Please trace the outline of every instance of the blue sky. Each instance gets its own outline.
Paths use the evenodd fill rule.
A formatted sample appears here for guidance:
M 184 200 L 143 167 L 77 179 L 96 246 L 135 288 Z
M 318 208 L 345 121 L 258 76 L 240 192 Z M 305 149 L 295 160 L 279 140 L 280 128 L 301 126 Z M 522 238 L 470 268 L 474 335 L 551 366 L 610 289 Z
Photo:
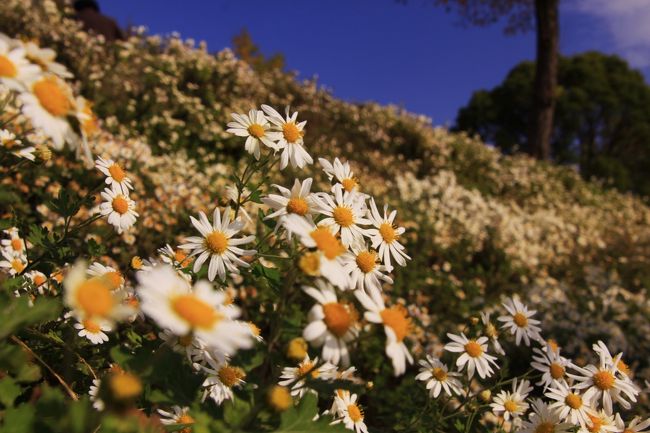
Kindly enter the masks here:
M 103 12 L 117 19 L 121 25 L 145 25 L 150 33 L 167 34 L 176 30 L 185 38 L 207 41 L 210 51 L 216 51 L 230 45 L 232 37 L 246 27 L 264 53 L 284 53 L 288 68 L 298 71 L 302 77 L 317 76 L 320 84 L 332 90 L 337 97 L 352 101 L 373 101 L 398 104 L 413 112 L 424 114 L 432 118 L 434 124 L 452 124 L 458 109 L 466 103 L 474 90 L 493 87 L 501 82 L 510 68 L 520 61 L 534 59 L 534 33 L 512 36 L 504 35 L 501 27 L 476 28 L 459 26 L 456 16 L 430 6 L 431 2 L 426 0 L 410 0 L 407 5 L 387 0 L 106 0 L 100 2 Z M 650 61 L 645 60 L 644 35 L 624 33 L 625 27 L 649 27 L 643 17 L 650 18 L 650 0 L 625 0 L 627 5 L 639 5 L 636 10 L 625 7 L 608 10 L 607 5 L 625 2 L 604 0 L 570 0 L 561 13 L 561 53 L 568 54 L 591 50 L 620 54 L 629 59 L 649 77 Z

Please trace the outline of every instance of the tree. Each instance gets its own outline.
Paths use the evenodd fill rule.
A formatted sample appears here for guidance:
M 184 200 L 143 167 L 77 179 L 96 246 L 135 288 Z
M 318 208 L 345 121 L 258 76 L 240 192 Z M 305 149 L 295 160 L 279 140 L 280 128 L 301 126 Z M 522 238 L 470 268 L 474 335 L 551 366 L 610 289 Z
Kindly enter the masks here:
M 436 4 L 443 6 L 448 10 L 456 9 L 465 23 L 481 26 L 489 25 L 506 18 L 505 33 L 514 33 L 535 28 L 537 35 L 535 80 L 533 90 L 533 98 L 534 104 L 530 113 L 531 119 L 528 134 L 531 154 L 541 159 L 548 159 L 550 155 L 551 132 L 553 128 L 553 117 L 555 105 L 557 80 L 557 68 L 559 45 L 559 0 L 435 0 Z
M 610 56 L 595 52 L 590 52 L 574 56 L 559 59 L 557 100 L 554 126 L 551 132 L 551 148 L 553 158 L 560 163 L 577 164 L 585 177 L 598 177 L 608 179 L 618 188 L 650 195 L 650 125 L 650 88 L 645 82 L 641 73 L 630 68 L 625 61 L 616 56 Z M 529 124 L 534 109 L 532 101 L 532 85 L 535 73 L 535 64 L 524 62 L 512 68 L 503 83 L 491 90 L 481 90 L 474 93 L 467 106 L 460 109 L 456 123 L 457 129 L 479 134 L 486 141 L 494 144 L 507 153 L 519 151 L 532 152 L 533 148 L 528 136 Z
M 285 65 L 284 56 L 278 52 L 267 59 L 254 42 L 250 34 L 245 28 L 240 33 L 233 37 L 232 41 L 235 54 L 242 60 L 246 62 L 257 71 L 260 72 L 266 71 L 272 69 L 282 70 Z

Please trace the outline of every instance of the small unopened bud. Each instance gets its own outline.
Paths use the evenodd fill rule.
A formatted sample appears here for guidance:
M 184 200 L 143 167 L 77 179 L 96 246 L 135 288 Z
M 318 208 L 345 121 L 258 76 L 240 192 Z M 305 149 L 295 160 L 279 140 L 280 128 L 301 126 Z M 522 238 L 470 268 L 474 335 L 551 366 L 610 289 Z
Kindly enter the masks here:
M 46 162 L 50 160 L 52 156 L 52 153 L 49 147 L 40 144 L 35 147 L 35 153 L 39 160 Z
M 307 343 L 302 337 L 298 337 L 291 340 L 288 345 L 286 354 L 288 358 L 298 361 L 302 361 L 307 354 Z
M 473 325 L 477 325 L 478 324 L 480 319 L 478 317 L 474 316 L 473 315 L 470 319 L 470 323 Z
M 491 401 L 491 392 L 489 389 L 485 389 L 479 393 L 479 397 L 483 402 L 487 403 Z
M 279 385 L 274 385 L 269 391 L 267 395 L 267 399 L 268 403 L 274 410 L 278 412 L 282 412 L 288 409 L 292 406 L 293 402 L 292 398 L 287 388 Z
M 131 260 L 131 266 L 134 270 L 138 270 L 142 268 L 143 264 L 142 258 L 138 256 L 134 256 Z

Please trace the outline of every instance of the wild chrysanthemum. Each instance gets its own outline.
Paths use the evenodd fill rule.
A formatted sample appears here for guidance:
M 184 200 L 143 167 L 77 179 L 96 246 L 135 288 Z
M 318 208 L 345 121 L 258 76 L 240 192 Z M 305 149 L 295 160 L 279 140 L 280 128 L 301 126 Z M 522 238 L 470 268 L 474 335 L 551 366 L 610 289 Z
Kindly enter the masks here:
M 576 425 L 585 426 L 589 420 L 589 415 L 593 413 L 593 409 L 589 403 L 579 391 L 571 387 L 567 383 L 556 381 L 553 386 L 547 389 L 545 396 L 554 402 L 550 404 L 549 408 L 555 411 L 563 421 Z
M 343 423 L 346 428 L 354 431 L 357 433 L 368 433 L 368 429 L 364 422 L 364 412 L 357 402 L 357 394 L 351 394 L 348 390 L 336 390 L 332 413 L 336 417 L 332 424 Z
M 272 185 L 278 189 L 279 194 L 270 194 L 266 197 L 262 198 L 263 203 L 275 210 L 264 219 L 268 219 L 285 216 L 289 214 L 293 214 L 309 218 L 315 213 L 316 207 L 313 199 L 313 195 L 310 191 L 312 184 L 312 179 L 308 178 L 303 181 L 296 179 L 291 190 L 279 185 Z
M 236 238 L 232 238 L 244 227 L 244 222 L 240 219 L 231 222 L 230 207 L 226 208 L 223 215 L 223 220 L 218 206 L 213 213 L 213 220 L 211 224 L 204 212 L 199 212 L 199 219 L 190 216 L 192 224 L 200 233 L 200 237 L 194 236 L 186 238 L 184 243 L 178 247 L 190 251 L 190 257 L 198 256 L 195 260 L 193 268 L 194 272 L 199 272 L 203 264 L 209 259 L 208 278 L 212 282 L 218 274 L 221 280 L 225 280 L 228 272 L 235 274 L 239 273 L 238 267 L 250 267 L 248 263 L 237 256 L 250 256 L 256 254 L 256 250 L 244 250 L 238 246 L 254 241 L 256 236 L 252 235 Z
M 614 432 L 619 433 L 620 431 L 616 423 L 614 415 L 607 414 L 605 411 L 601 410 L 593 413 L 589 415 L 589 420 L 586 425 L 579 430 L 579 433 L 610 433 Z
M 34 80 L 41 75 L 40 68 L 27 60 L 24 49 L 18 46 L 12 47 L 7 39 L 0 38 L 0 83 L 13 90 L 21 90 L 25 88 L 26 84 Z
M 29 61 L 38 66 L 42 72 L 46 73 L 48 72 L 56 75 L 63 79 L 73 78 L 73 74 L 68 71 L 66 67 L 56 61 L 57 54 L 55 50 L 38 46 L 37 44 L 31 41 L 28 41 L 21 44 L 24 49 L 26 57 Z
M 110 266 L 106 266 L 98 262 L 93 262 L 90 266 L 87 271 L 88 276 L 95 277 L 100 279 L 112 290 L 117 290 L 123 288 L 125 280 L 122 274 L 114 268 Z
M 386 308 L 379 289 L 369 288 L 365 290 L 356 290 L 354 294 L 367 311 L 364 314 L 365 319 L 373 323 L 379 323 L 384 325 L 384 331 L 387 338 L 385 352 L 392 362 L 394 373 L 397 376 L 404 373 L 407 364 L 413 364 L 413 359 L 404 343 L 404 339 L 411 333 L 412 324 L 405 307 L 398 305 Z
M 531 310 L 521 302 L 517 296 L 512 297 L 502 304 L 509 314 L 498 317 L 499 321 L 504 322 L 502 328 L 510 330 L 511 334 L 515 335 L 515 342 L 518 346 L 522 339 L 528 347 L 531 339 L 541 342 L 543 342 L 540 332 L 541 328 L 538 326 L 541 321 L 531 318 L 537 311 Z
M 106 176 L 105 183 L 112 188 L 114 187 L 122 192 L 122 194 L 129 195 L 129 190 L 133 189 L 132 183 L 123 168 L 117 163 L 110 159 L 105 159 L 99 156 L 95 163 L 95 167 Z
M 388 271 L 391 272 L 393 268 L 391 258 L 397 262 L 400 266 L 405 266 L 410 257 L 405 253 L 403 245 L 399 243 L 399 238 L 406 230 L 402 227 L 397 227 L 395 224 L 396 211 L 394 210 L 388 214 L 388 205 L 384 206 L 383 214 L 380 214 L 375 203 L 374 199 L 370 199 L 370 210 L 367 215 L 367 218 L 372 227 L 364 229 L 366 234 L 369 238 L 374 249 L 377 249 L 383 263 Z
M 626 424 L 617 412 L 615 419 L 616 425 L 619 431 L 623 433 L 650 433 L 650 417 L 643 422 L 641 417 L 634 417 L 626 426 Z
M 334 234 L 340 233 L 342 243 L 347 247 L 351 245 L 355 242 L 363 242 L 363 238 L 367 231 L 360 226 L 369 225 L 371 222 L 364 217 L 365 213 L 362 202 L 356 200 L 353 194 L 347 193 L 340 187 L 334 189 L 333 198 L 330 194 L 322 193 L 314 198 L 318 208 L 318 212 L 327 216 L 319 224 L 325 225 L 331 227 Z
M 480 313 L 483 330 L 484 335 L 488 337 L 493 348 L 494 352 L 500 355 L 505 355 L 505 352 L 502 347 L 499 341 L 499 333 L 497 329 L 490 319 L 490 313 L 484 312 Z
M 173 425 L 181 425 L 186 424 L 190 425 L 195 423 L 194 418 L 190 415 L 189 411 L 189 407 L 183 407 L 176 405 L 171 407 L 171 411 L 167 411 L 160 409 L 156 411 L 161 415 L 160 422 L 164 425 L 172 426 Z M 192 433 L 192 427 L 186 427 L 178 431 L 181 433 Z
M 109 332 L 113 329 L 109 322 L 99 319 L 85 319 L 80 322 L 74 324 L 74 328 L 78 330 L 78 336 L 87 338 L 92 344 L 101 344 L 108 341 L 109 339 L 105 332 Z
M 520 430 L 517 431 L 520 433 L 567 433 L 571 432 L 574 426 L 573 424 L 563 422 L 557 411 L 551 409 L 547 403 L 545 403 L 540 399 L 536 399 L 532 401 L 532 410 L 528 421 L 524 421 Z
M 414 379 L 426 382 L 426 388 L 429 392 L 432 398 L 437 398 L 443 390 L 448 396 L 457 395 L 462 395 L 463 392 L 462 385 L 458 379 L 460 374 L 456 372 L 450 372 L 447 367 L 437 358 L 427 354 L 426 360 L 420 360 L 420 372 Z
M 4 129 L 0 129 L 0 146 L 6 149 L 11 152 L 16 156 L 20 158 L 24 158 L 31 161 L 35 161 L 36 155 L 35 157 L 34 153 L 36 149 L 32 146 L 26 147 L 21 147 L 22 141 L 17 138 L 15 134 L 9 131 Z
M 470 380 L 473 376 L 476 370 L 480 378 L 490 377 L 494 372 L 490 364 L 498 368 L 495 357 L 487 353 L 487 344 L 488 338 L 483 336 L 477 339 L 469 339 L 462 333 L 459 335 L 448 333 L 447 335 L 452 341 L 444 346 L 444 350 L 455 353 L 462 353 L 456 363 L 457 367 L 462 371 L 467 364 L 467 373 Z
M 336 184 L 340 184 L 346 193 L 358 193 L 360 188 L 359 181 L 354 175 L 348 162 L 343 163 L 337 158 L 335 158 L 333 163 L 331 163 L 327 160 L 323 158 L 319 158 L 319 162 L 330 181 L 334 181 L 333 189 Z
M 280 164 L 280 169 L 284 169 L 290 163 L 293 168 L 303 168 L 305 165 L 314 163 L 312 158 L 303 146 L 304 128 L 307 121 L 297 122 L 297 111 L 290 115 L 289 107 L 286 108 L 285 118 L 281 115 L 273 108 L 267 105 L 261 106 L 268 119 L 273 125 L 273 132 L 268 134 L 275 143 L 275 148 L 282 149 Z
M 11 228 L 3 231 L 3 232 L 10 237 L 7 239 L 3 239 L 0 241 L 0 245 L 3 250 L 13 255 L 24 255 L 26 251 L 26 247 L 25 240 L 20 237 L 18 229 L 14 227 Z
M 204 381 L 202 385 L 204 389 L 202 400 L 203 402 L 208 396 L 219 406 L 224 400 L 233 400 L 233 388 L 242 385 L 246 376 L 245 372 L 241 368 L 230 365 L 227 363 L 221 363 L 211 362 L 209 367 L 203 367 L 202 370 L 209 375 Z
M 355 339 L 358 333 L 357 324 L 357 313 L 351 304 L 339 302 L 333 287 L 321 281 L 316 281 L 318 289 L 311 287 L 303 287 L 304 291 L 318 302 L 309 312 L 308 317 L 309 323 L 303 331 L 303 337 L 315 347 L 322 347 L 322 356 L 324 360 L 336 364 L 342 364 L 347 367 L 350 362 L 349 352 L 346 344 Z
M 248 153 L 254 155 L 255 158 L 259 160 L 261 153 L 260 143 L 272 149 L 277 150 L 280 148 L 273 140 L 271 132 L 271 126 L 269 122 L 262 111 L 251 109 L 247 115 L 245 114 L 232 113 L 231 115 L 234 121 L 227 124 L 228 127 L 227 132 L 231 133 L 239 137 L 246 137 L 245 148 Z
M 493 412 L 497 415 L 503 416 L 504 420 L 516 419 L 524 415 L 530 405 L 525 401 L 532 388 L 527 380 L 523 380 L 517 384 L 517 377 L 513 382 L 511 391 L 502 390 L 494 397 L 493 401 L 490 405 Z
M 101 195 L 104 200 L 100 206 L 100 211 L 103 216 L 107 216 L 108 223 L 113 225 L 118 234 L 120 234 L 132 227 L 135 223 L 139 215 L 135 210 L 136 206 L 134 201 L 128 195 L 124 193 L 120 187 L 114 185 L 109 188 L 105 188 Z
M 330 380 L 335 378 L 337 369 L 335 365 L 325 362 L 319 365 L 319 361 L 318 357 L 311 359 L 308 355 L 295 367 L 287 367 L 283 368 L 278 384 L 286 387 L 290 387 L 291 391 L 291 395 L 300 398 L 310 389 L 306 386 L 307 378 L 323 380 Z
M 19 274 L 26 268 L 27 264 L 27 257 L 23 254 L 19 254 L 13 253 L 7 250 L 3 249 L 1 252 L 3 260 L 0 260 L 0 269 L 4 269 L 6 273 L 7 272 L 12 276 Z
M 531 367 L 542 373 L 540 380 L 537 384 L 539 386 L 543 386 L 545 390 L 556 381 L 565 382 L 566 380 L 566 368 L 570 365 L 570 361 L 559 354 L 559 347 L 556 351 L 549 343 L 542 349 L 534 348 L 533 362 L 531 362 Z
M 381 291 L 382 286 L 380 280 L 392 284 L 393 280 L 389 276 L 385 274 L 386 268 L 379 262 L 379 258 L 377 252 L 368 248 L 361 244 L 356 243 L 351 246 L 351 250 L 343 255 L 342 262 L 345 272 L 349 276 L 350 290 L 359 289 L 359 290 L 370 289 Z

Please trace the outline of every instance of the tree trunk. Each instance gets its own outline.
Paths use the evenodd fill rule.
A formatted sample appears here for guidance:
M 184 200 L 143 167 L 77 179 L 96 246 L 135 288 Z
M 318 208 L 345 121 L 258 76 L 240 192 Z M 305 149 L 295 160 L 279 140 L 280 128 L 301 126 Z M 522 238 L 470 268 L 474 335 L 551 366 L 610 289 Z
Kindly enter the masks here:
M 535 0 L 535 13 L 537 38 L 536 67 L 533 93 L 534 97 L 533 110 L 531 114 L 529 148 L 534 156 L 540 159 L 550 159 L 551 139 L 553 127 L 553 118 L 555 106 L 555 97 L 557 82 L 559 34 L 558 6 L 559 0 Z

